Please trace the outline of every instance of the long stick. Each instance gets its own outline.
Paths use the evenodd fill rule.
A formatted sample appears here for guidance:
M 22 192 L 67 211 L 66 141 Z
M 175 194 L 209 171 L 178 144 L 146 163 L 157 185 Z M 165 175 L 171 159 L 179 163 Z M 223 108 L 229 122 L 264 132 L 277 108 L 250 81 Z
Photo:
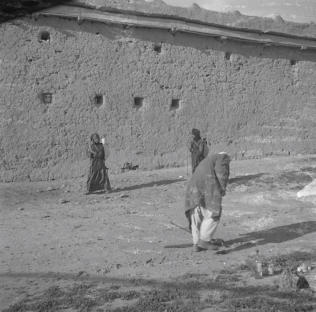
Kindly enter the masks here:
M 191 234 L 191 231 L 188 229 L 182 226 L 177 224 L 172 221 L 169 223 L 177 227 L 178 228 L 183 230 Z

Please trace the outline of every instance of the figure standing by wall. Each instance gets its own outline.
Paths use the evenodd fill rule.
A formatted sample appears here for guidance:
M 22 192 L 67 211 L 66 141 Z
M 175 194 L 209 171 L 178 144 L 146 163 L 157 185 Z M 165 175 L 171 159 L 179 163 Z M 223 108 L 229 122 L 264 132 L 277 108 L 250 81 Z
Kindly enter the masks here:
M 228 182 L 230 170 L 230 158 L 228 154 L 224 153 L 220 153 L 207 156 L 198 166 L 192 176 L 188 184 L 185 197 L 185 215 L 189 222 L 189 227 L 192 233 L 194 251 L 198 251 L 210 249 L 216 250 L 218 248 L 214 243 L 213 236 L 219 223 L 222 212 L 222 198 L 226 193 L 226 187 Z
M 192 172 L 193 174 L 196 168 L 202 160 L 206 157 L 208 153 L 208 149 L 207 142 L 205 138 L 203 139 L 201 138 L 200 131 L 197 129 L 193 128 L 192 130 L 192 134 L 193 138 L 190 144 L 190 148 L 189 149 L 191 153 Z
M 108 177 L 107 170 L 108 169 L 105 165 L 105 152 L 103 144 L 100 141 L 100 137 L 97 133 L 93 133 L 90 138 L 90 143 L 88 151 L 90 158 L 90 167 L 89 174 L 87 182 L 87 194 L 97 191 L 101 191 L 105 190 L 110 191 L 111 189 L 110 182 Z

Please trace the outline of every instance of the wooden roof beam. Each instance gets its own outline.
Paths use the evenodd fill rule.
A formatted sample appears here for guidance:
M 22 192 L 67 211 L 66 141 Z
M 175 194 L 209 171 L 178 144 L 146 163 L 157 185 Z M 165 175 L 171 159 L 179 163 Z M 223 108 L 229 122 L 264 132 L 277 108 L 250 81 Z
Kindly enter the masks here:
M 71 18 L 75 19 L 80 23 L 85 20 L 98 22 L 108 24 L 125 25 L 129 27 L 168 30 L 173 33 L 180 32 L 195 34 L 200 36 L 219 37 L 223 40 L 228 40 L 228 39 L 261 44 L 268 46 L 280 46 L 296 48 L 303 50 L 311 49 L 316 50 L 316 38 L 310 37 L 305 37 L 290 35 L 283 33 L 264 32 L 256 30 L 237 28 L 227 26 L 205 23 L 200 23 L 184 21 L 180 18 L 170 18 L 166 16 L 162 18 L 144 15 L 130 14 L 115 12 L 109 12 L 71 6 L 62 5 L 38 12 L 34 15 L 45 16 L 53 16 L 63 18 Z

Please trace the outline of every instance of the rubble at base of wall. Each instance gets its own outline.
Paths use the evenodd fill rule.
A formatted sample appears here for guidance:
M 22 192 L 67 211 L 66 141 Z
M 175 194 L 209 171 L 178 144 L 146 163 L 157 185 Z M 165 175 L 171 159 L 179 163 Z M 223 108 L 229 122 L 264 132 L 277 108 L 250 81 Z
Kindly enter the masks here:
M 25 168 L 22 172 L 18 169 L 12 170 L 4 170 L 0 171 L 0 182 L 5 183 L 25 181 L 33 182 L 38 181 L 43 181 L 78 178 L 87 176 L 89 171 L 89 159 L 78 161 L 69 161 L 58 164 L 52 167 L 40 168 L 29 168 L 29 172 Z M 154 170 L 168 168 L 173 168 L 191 166 L 191 161 L 190 156 L 187 152 L 188 157 L 177 158 L 178 153 L 172 153 L 170 154 L 164 154 L 163 156 L 159 156 L 143 158 L 133 158 L 132 164 L 139 166 L 137 170 Z M 233 161 L 239 160 L 260 159 L 275 157 L 294 156 L 302 156 L 307 154 L 305 153 L 294 153 L 289 156 L 288 152 L 276 151 L 272 153 L 263 154 L 262 150 L 257 150 L 240 151 L 230 151 L 229 153 Z M 127 158 L 121 158 L 106 163 L 107 167 L 109 167 L 109 175 L 114 175 L 122 173 L 122 166 Z M 184 155 L 183 150 L 180 154 Z M 212 150 L 211 153 L 216 151 Z

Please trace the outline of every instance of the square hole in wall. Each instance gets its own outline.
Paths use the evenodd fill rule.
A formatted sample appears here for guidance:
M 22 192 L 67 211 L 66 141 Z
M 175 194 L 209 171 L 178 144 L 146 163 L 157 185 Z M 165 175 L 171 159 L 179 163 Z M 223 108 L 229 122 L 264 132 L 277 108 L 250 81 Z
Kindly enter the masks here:
M 138 109 L 139 108 L 143 106 L 144 98 L 140 97 L 134 97 L 134 107 Z
M 154 44 L 153 50 L 157 53 L 161 53 L 161 48 L 162 50 L 161 44 Z
M 290 59 L 290 65 L 293 66 L 297 64 L 297 61 L 292 59 L 291 61 Z
M 104 103 L 104 96 L 101 94 L 97 94 L 96 96 L 95 94 L 94 101 L 94 105 L 97 107 L 99 107 L 103 105 Z
M 47 31 L 41 31 L 39 34 L 39 41 L 42 42 L 49 42 L 50 40 L 50 33 Z
M 180 100 L 178 99 L 172 99 L 170 106 L 170 110 L 176 110 L 180 108 Z
M 44 104 L 48 104 L 52 103 L 53 97 L 52 93 L 46 92 L 42 92 L 40 96 L 41 100 Z
M 226 60 L 230 60 L 231 56 L 231 52 L 225 52 L 225 58 Z

